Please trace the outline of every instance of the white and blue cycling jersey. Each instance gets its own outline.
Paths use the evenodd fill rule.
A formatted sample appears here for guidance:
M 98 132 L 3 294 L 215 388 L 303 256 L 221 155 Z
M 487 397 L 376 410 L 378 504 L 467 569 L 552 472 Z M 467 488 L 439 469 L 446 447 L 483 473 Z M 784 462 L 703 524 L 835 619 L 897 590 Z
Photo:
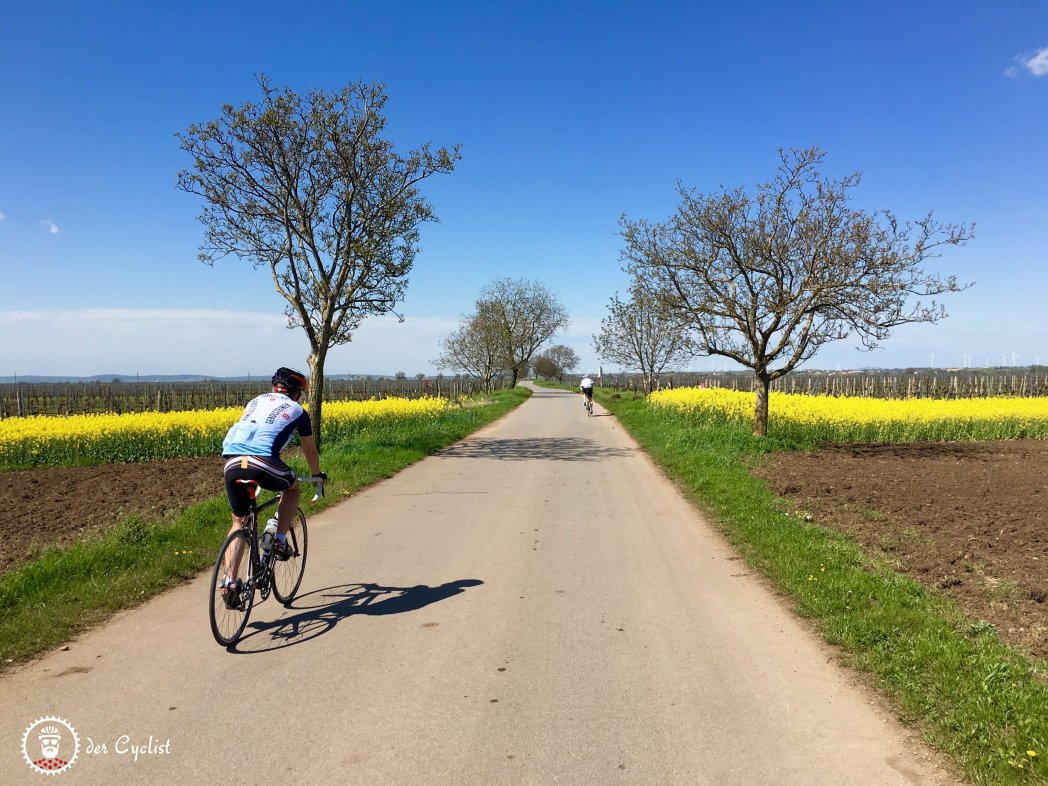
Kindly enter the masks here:
M 266 456 L 279 460 L 280 454 L 296 431 L 300 436 L 312 436 L 311 421 L 307 412 L 296 402 L 284 394 L 274 392 L 260 395 L 248 403 L 240 420 L 230 428 L 223 442 L 222 453 L 223 457 L 244 456 Z

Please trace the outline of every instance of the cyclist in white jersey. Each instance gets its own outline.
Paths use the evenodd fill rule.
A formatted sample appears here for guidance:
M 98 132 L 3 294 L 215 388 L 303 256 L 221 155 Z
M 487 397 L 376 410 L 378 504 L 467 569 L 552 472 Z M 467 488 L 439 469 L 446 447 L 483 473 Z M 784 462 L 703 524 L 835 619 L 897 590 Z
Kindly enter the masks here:
M 278 508 L 278 530 L 274 539 L 273 551 L 278 559 L 287 559 L 286 533 L 295 519 L 300 497 L 300 486 L 293 470 L 281 459 L 280 454 L 294 434 L 298 434 L 304 455 L 313 476 L 327 477 L 321 470 L 309 415 L 298 402 L 308 386 L 307 378 L 299 372 L 281 367 L 272 378 L 273 391 L 259 396 L 248 403 L 240 420 L 230 428 L 223 442 L 222 456 L 227 459 L 224 470 L 225 485 L 233 519 L 230 532 L 237 531 L 250 507 L 250 496 L 243 480 L 256 481 L 261 488 L 282 493 Z
M 593 390 L 595 382 L 591 377 L 587 375 L 580 381 L 580 388 L 581 392 L 584 396 L 584 406 L 588 401 L 592 401 L 593 394 Z

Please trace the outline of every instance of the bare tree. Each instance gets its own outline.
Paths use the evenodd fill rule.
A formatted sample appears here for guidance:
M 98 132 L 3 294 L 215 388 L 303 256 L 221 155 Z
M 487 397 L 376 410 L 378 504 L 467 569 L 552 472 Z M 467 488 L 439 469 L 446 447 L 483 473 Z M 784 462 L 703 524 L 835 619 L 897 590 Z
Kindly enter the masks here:
M 443 342 L 441 356 L 433 363 L 439 367 L 468 373 L 481 379 L 486 391 L 491 389 L 493 380 L 503 368 L 502 362 L 503 356 L 501 345 L 495 332 L 474 314 L 463 319 L 458 330 L 449 335 Z
M 549 348 L 544 354 L 554 362 L 560 370 L 562 375 L 566 375 L 575 370 L 579 365 L 581 360 L 577 353 L 570 347 L 562 344 L 558 344 Z
M 683 364 L 696 353 L 686 327 L 679 319 L 659 308 L 656 298 L 639 286 L 634 285 L 629 301 L 619 301 L 617 293 L 609 302 L 609 315 L 602 320 L 599 335 L 594 336 L 594 344 L 597 354 L 603 359 L 627 369 L 638 369 L 644 377 L 646 390 L 651 393 L 661 373 L 667 368 Z
M 311 379 L 308 403 L 319 439 L 326 355 L 331 347 L 349 342 L 364 317 L 393 312 L 406 293 L 407 275 L 417 254 L 421 223 L 438 220 L 417 187 L 433 174 L 452 172 L 460 156 L 458 147 L 433 149 L 427 144 L 402 156 L 382 134 L 387 124 L 383 112 L 387 97 L 381 84 L 358 82 L 333 93 L 313 90 L 302 96 L 288 88 L 276 89 L 260 74 L 261 104 L 225 105 L 218 120 L 192 125 L 178 136 L 182 148 L 193 157 L 193 167 L 179 173 L 179 187 L 206 200 L 200 219 L 206 230 L 199 258 L 207 264 L 230 253 L 270 269 L 277 292 L 286 299 L 289 327 L 303 327 L 310 344 L 308 363 Z
M 515 385 L 520 375 L 528 366 L 537 350 L 560 330 L 570 324 L 566 309 L 553 293 L 540 283 L 522 279 L 503 278 L 495 281 L 483 289 L 477 304 L 476 316 L 495 336 L 501 349 L 503 366 L 511 375 L 511 387 Z
M 940 224 L 930 212 L 921 220 L 901 224 L 890 211 L 867 212 L 850 207 L 851 192 L 861 181 L 858 172 L 837 181 L 822 178 L 818 169 L 825 155 L 818 149 L 779 151 L 781 163 L 774 181 L 757 186 L 752 197 L 741 188 L 706 195 L 677 186 L 681 200 L 674 216 L 660 225 L 621 217 L 621 233 L 627 244 L 621 256 L 638 281 L 656 294 L 661 306 L 680 316 L 694 332 L 699 353 L 724 356 L 754 370 L 757 380 L 754 434 L 766 436 L 769 384 L 814 356 L 823 345 L 856 333 L 867 350 L 879 346 L 898 325 L 937 321 L 947 315 L 934 296 L 964 289 L 953 276 L 943 278 L 926 272 L 921 266 L 945 245 L 964 245 L 972 236 L 972 225 Z
M 537 377 L 542 377 L 548 379 L 556 379 L 560 380 L 562 377 L 561 371 L 553 361 L 544 355 L 540 355 L 535 358 L 534 365 L 534 370 Z
M 565 375 L 576 368 L 580 362 L 580 358 L 574 350 L 566 345 L 558 344 L 547 349 L 534 359 L 534 367 L 536 374 L 548 378 L 554 378 L 562 382 Z

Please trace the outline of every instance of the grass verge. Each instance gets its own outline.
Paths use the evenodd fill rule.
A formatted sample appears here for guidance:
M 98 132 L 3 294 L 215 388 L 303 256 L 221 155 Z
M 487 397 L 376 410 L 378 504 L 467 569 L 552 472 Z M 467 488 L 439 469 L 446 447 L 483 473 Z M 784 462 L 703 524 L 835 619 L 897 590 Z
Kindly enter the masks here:
M 99 535 L 65 547 L 48 548 L 39 558 L 0 577 L 0 669 L 7 668 L 59 645 L 117 611 L 134 605 L 211 567 L 229 525 L 229 510 L 223 492 L 214 498 L 187 509 L 169 523 L 161 524 L 131 517 Z M 481 404 L 452 408 L 440 416 L 366 428 L 345 442 L 325 444 L 321 462 L 329 477 L 325 497 L 309 510 L 321 510 L 462 438 L 502 416 L 528 398 L 529 391 L 521 388 L 493 393 Z M 292 460 L 291 465 L 304 474 L 308 471 L 304 462 Z
M 837 532 L 790 517 L 787 509 L 749 469 L 763 452 L 797 446 L 753 438 L 745 428 L 723 425 L 706 428 L 687 427 L 656 415 L 645 402 L 599 389 L 598 399 L 700 507 L 710 514 L 747 562 L 768 577 L 801 615 L 812 620 L 829 643 L 838 646 L 844 663 L 869 674 L 895 705 L 902 719 L 919 730 L 930 744 L 947 753 L 975 784 L 1048 784 L 1048 684 L 1044 677 L 1048 664 L 1033 664 L 1024 654 L 999 642 L 991 626 L 971 621 L 948 601 L 865 554 L 853 541 Z

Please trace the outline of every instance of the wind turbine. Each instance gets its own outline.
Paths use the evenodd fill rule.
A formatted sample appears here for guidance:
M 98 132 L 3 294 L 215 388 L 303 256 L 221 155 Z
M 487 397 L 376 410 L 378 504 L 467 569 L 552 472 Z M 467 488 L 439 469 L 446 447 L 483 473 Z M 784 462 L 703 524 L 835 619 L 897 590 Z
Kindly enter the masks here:
M 1015 366 L 1016 362 L 1018 356 L 1016 352 L 1012 351 L 1011 356 L 1012 366 Z
M 935 354 L 936 353 L 932 353 L 929 355 L 930 361 L 930 367 L 934 368 Z

